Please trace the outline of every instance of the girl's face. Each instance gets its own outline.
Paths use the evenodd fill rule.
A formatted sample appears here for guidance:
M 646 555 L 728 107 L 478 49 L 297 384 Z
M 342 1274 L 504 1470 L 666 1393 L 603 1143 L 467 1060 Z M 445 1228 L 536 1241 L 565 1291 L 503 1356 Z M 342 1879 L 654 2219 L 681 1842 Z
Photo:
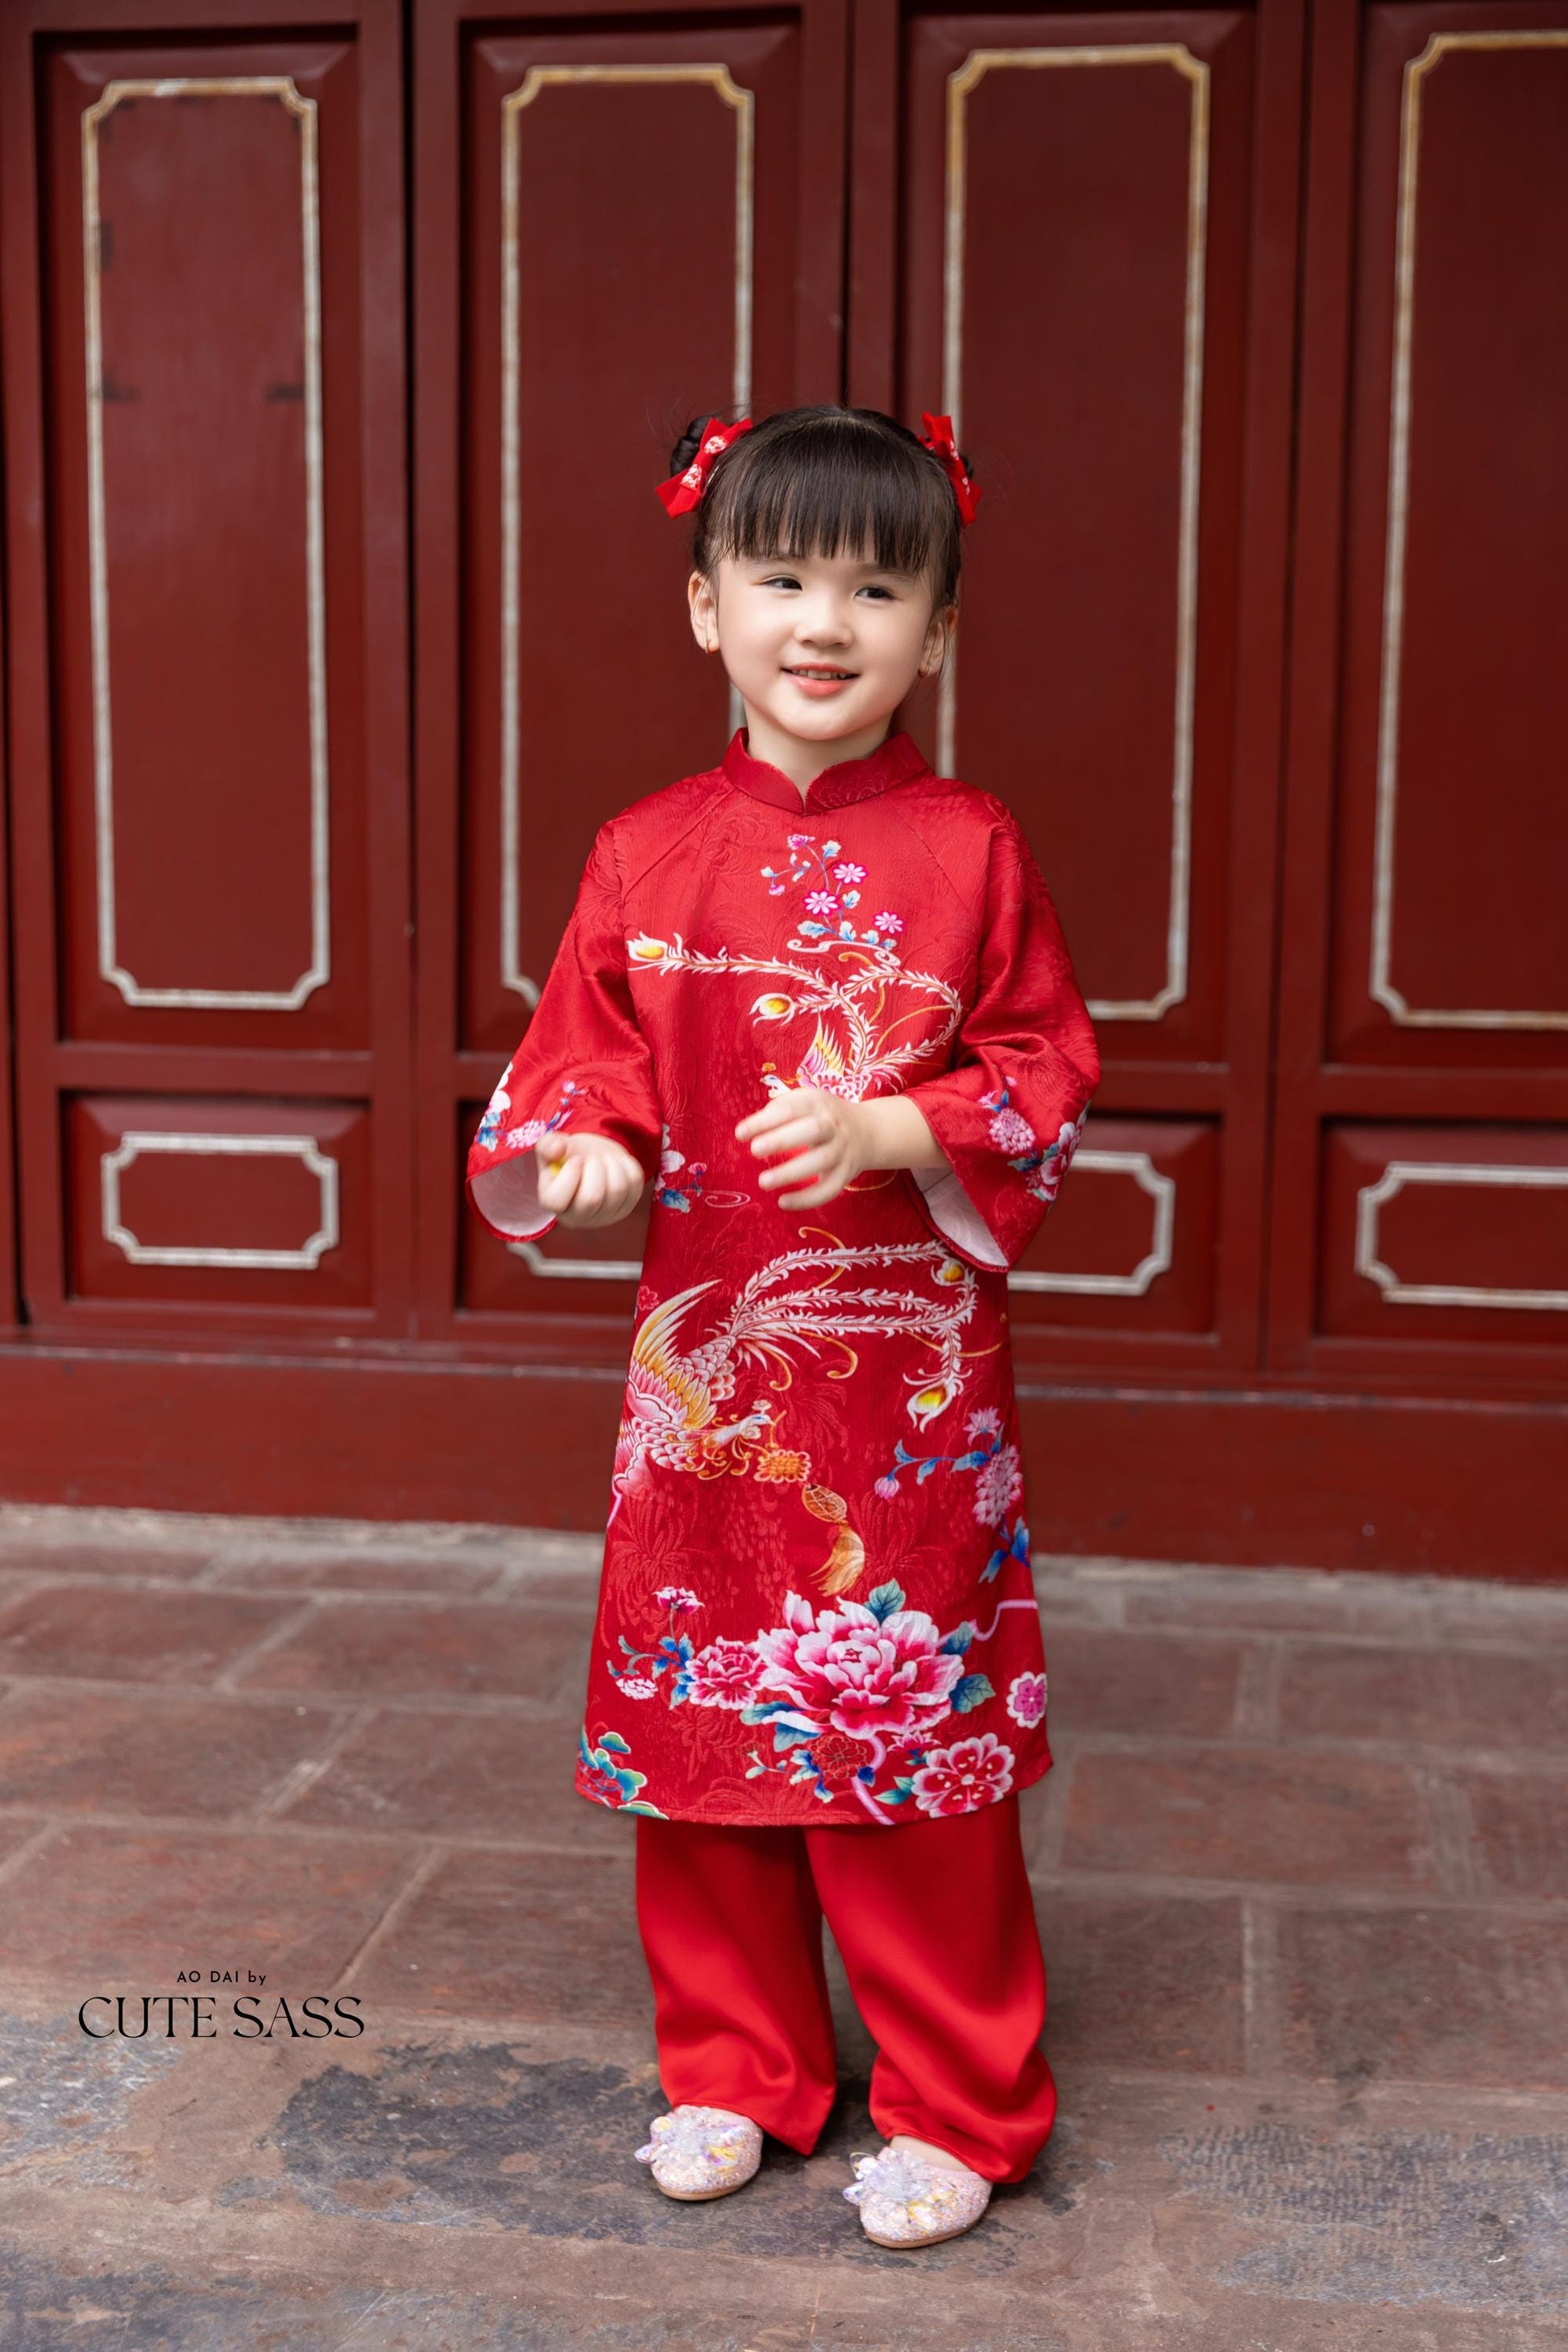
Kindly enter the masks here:
M 721 558 L 713 579 L 693 572 L 689 586 L 692 625 L 700 646 L 719 654 L 753 722 L 809 745 L 868 737 L 877 742 L 917 678 L 938 670 L 957 614 L 952 605 L 934 611 L 929 579 L 880 568 L 864 553 L 841 553 L 835 557 Z

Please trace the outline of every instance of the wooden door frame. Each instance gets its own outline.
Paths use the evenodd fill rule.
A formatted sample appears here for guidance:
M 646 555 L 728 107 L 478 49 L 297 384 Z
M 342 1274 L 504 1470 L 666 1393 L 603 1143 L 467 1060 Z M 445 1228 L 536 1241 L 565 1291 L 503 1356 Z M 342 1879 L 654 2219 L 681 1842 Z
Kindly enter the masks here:
M 1231 1388 L 1261 1377 L 1269 1145 L 1268 1109 L 1276 986 L 1275 929 L 1281 845 L 1281 783 L 1290 550 L 1290 483 L 1297 334 L 1296 255 L 1300 232 L 1302 104 L 1307 13 L 1305 0 L 1262 0 L 1256 16 L 1243 409 L 1247 435 L 1242 467 L 1228 894 L 1231 968 L 1226 976 L 1223 1067 L 1109 1055 L 1096 1112 L 1221 1114 L 1226 1127 L 1218 1215 L 1224 1237 L 1215 1323 L 1206 1349 L 1184 1336 L 1072 1334 L 1057 1346 L 1020 1334 L 1020 1383 L 1045 1394 L 1050 1380 L 1135 1377 L 1141 1381 Z M 848 400 L 889 408 L 898 398 L 901 0 L 855 0 L 854 92 L 851 122 Z
M 406 1163 L 411 1071 L 408 651 L 404 247 L 403 40 L 400 0 L 244 0 L 243 11 L 196 0 L 18 0 L 0 13 L 0 373 L 5 388 L 12 877 L 37 928 L 25 957 L 15 953 L 16 1159 L 21 1203 L 20 1289 L 58 1306 L 68 1298 L 58 1100 L 69 1087 L 131 1084 L 150 1088 L 362 1095 L 370 1104 L 377 1144 L 371 1178 L 373 1320 L 382 1343 L 411 1328 L 412 1186 Z M 353 25 L 357 49 L 361 293 L 363 669 L 363 723 L 366 770 L 380 784 L 367 794 L 370 1018 L 363 1051 L 303 1055 L 232 1047 L 106 1046 L 62 1038 L 58 1001 L 45 352 L 39 271 L 38 84 L 46 47 L 75 35 L 103 47 L 154 35 L 172 47 L 216 30 L 260 46 L 270 33 L 324 34 Z M 81 1334 L 96 1348 L 131 1338 L 188 1338 L 194 1318 L 172 1311 L 95 1309 Z M 237 1313 L 223 1344 L 239 1351 L 268 1346 L 255 1320 Z M 222 1328 L 221 1311 L 206 1318 L 203 1333 Z
M 1284 795 L 1268 1305 L 1267 1380 L 1351 1388 L 1379 1397 L 1426 1396 L 1478 1405 L 1513 1399 L 1563 1404 L 1563 1350 L 1523 1341 L 1502 1368 L 1488 1369 L 1461 1343 L 1321 1339 L 1317 1334 L 1322 1133 L 1329 1119 L 1452 1119 L 1532 1121 L 1568 1120 L 1568 1069 L 1335 1063 L 1327 1029 L 1341 736 L 1349 450 L 1365 0 L 1314 0 L 1310 71 L 1301 281 L 1301 346 L 1294 493 L 1295 569 L 1292 599 Z
M 458 1309 L 460 1200 L 453 1213 L 458 1105 L 487 1098 L 500 1072 L 494 1055 L 463 1050 L 459 1024 L 458 938 L 461 874 L 458 824 L 461 751 L 460 667 L 462 386 L 458 368 L 461 230 L 461 71 L 464 43 L 472 26 L 499 32 L 513 22 L 476 0 L 412 0 L 413 309 L 416 677 L 416 871 L 419 969 L 416 1017 L 417 1308 L 421 1334 L 474 1356 L 624 1375 L 628 1334 L 624 1314 L 485 1316 L 481 1330 Z M 841 395 L 841 339 L 829 323 L 843 312 L 843 221 L 848 0 L 796 0 L 802 38 L 800 185 L 795 310 L 800 397 L 830 401 Z M 687 16 L 740 24 L 776 14 L 751 0 L 695 0 Z M 549 15 L 552 26 L 580 18 L 602 30 L 608 13 L 594 0 L 565 0 Z M 618 0 L 612 13 L 631 26 L 666 16 L 659 0 Z

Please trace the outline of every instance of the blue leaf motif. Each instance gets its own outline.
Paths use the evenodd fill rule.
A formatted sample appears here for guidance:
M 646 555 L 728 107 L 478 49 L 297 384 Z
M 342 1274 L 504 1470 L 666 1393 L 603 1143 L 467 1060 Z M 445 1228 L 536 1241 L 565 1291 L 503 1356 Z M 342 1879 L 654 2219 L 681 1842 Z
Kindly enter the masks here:
M 966 1714 L 995 1696 L 994 1686 L 984 1675 L 972 1675 L 964 1677 L 957 1685 L 952 1696 L 952 1704 L 955 1712 Z
M 905 1595 L 903 1590 L 896 1581 L 889 1581 L 873 1590 L 868 1597 L 866 1605 L 879 1622 L 905 1608 Z
M 942 1642 L 939 1654 L 963 1654 L 974 1638 L 977 1629 L 973 1621 L 964 1621 Z

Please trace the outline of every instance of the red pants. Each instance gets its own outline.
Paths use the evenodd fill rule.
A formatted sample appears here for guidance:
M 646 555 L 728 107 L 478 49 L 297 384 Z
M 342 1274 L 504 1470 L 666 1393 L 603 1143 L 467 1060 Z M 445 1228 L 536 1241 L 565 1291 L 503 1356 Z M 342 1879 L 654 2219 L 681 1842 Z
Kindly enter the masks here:
M 879 2049 L 869 2090 L 872 2119 L 885 2139 L 901 2132 L 942 2147 L 992 2181 L 1022 2179 L 1051 2131 L 1057 2104 L 1054 2080 L 1038 2042 L 1046 2009 L 1045 1969 L 1025 1866 L 1016 1794 L 965 1816 L 921 1818 L 892 1828 L 737 1827 L 637 1818 L 637 1912 L 654 1990 L 661 2083 L 671 2105 L 711 2105 L 740 2112 L 805 2155 L 812 2150 L 836 2095 L 836 2053 L 822 1948 L 821 1921 L 826 1914 L 862 2017 Z

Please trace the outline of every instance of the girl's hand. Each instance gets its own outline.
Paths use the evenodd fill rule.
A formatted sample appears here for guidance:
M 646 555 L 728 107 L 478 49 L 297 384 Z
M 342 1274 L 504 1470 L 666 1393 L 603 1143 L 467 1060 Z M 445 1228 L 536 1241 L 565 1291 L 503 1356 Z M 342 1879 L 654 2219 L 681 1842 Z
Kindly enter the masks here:
M 570 1134 L 555 1131 L 540 1138 L 535 1146 L 540 1205 L 569 1228 L 609 1224 L 627 1215 L 639 1200 L 646 1181 L 640 1165 L 624 1147 L 609 1139 L 590 1133 Z
M 814 1207 L 833 1200 L 867 1165 L 865 1124 L 861 1106 L 818 1088 L 796 1088 L 775 1091 L 763 1108 L 738 1122 L 734 1131 L 738 1139 L 750 1142 L 754 1156 L 770 1158 L 785 1151 L 793 1155 L 777 1167 L 765 1170 L 758 1179 L 761 1189 L 778 1192 L 780 1205 L 792 1209 Z M 779 1189 L 788 1184 L 805 1184 L 805 1190 L 787 1193 Z

